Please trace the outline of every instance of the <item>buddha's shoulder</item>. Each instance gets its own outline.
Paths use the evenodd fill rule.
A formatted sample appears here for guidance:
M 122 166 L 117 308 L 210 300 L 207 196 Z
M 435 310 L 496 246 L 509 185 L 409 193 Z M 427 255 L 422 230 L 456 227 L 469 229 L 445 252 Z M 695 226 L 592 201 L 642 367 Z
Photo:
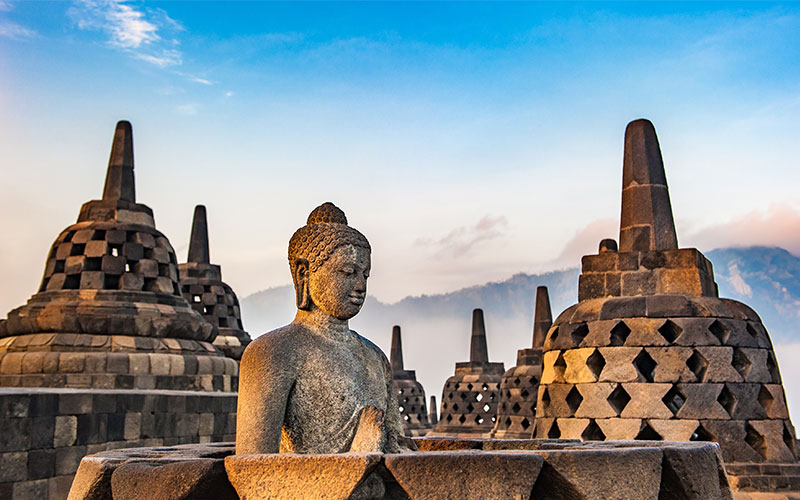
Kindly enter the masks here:
M 388 363 L 388 359 L 387 359 L 385 354 L 380 347 L 379 347 L 374 343 L 354 330 L 350 330 L 357 335 L 360 340 L 367 350 L 371 352 L 376 356 L 380 358 Z
M 243 358 L 255 356 L 259 358 L 284 359 L 286 360 L 295 358 L 302 353 L 302 339 L 309 334 L 305 329 L 294 324 L 289 324 L 282 327 L 263 334 L 252 341 L 245 350 Z

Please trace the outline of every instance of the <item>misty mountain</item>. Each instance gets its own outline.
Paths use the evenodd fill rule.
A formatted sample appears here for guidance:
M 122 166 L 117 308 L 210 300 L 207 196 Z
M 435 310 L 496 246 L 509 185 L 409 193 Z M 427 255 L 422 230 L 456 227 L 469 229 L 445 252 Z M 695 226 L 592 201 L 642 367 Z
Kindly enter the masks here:
M 388 353 L 390 347 L 392 326 L 397 324 L 402 326 L 405 368 L 417 371 L 417 376 L 430 393 L 438 396 L 445 379 L 453 373 L 455 362 L 468 360 L 471 312 L 474 307 L 484 308 L 490 360 L 506 362 L 506 369 L 514 365 L 518 349 L 530 346 L 532 334 L 532 317 L 536 286 L 548 286 L 554 318 L 564 309 L 577 301 L 578 267 L 540 274 L 517 274 L 504 281 L 473 286 L 449 293 L 408 297 L 389 305 L 369 296 L 360 314 L 351 321 L 351 327 L 372 340 Z M 781 248 L 749 247 L 718 249 L 705 254 L 713 263 L 721 296 L 743 301 L 760 314 L 775 343 L 800 342 L 800 334 L 796 325 L 800 316 L 800 259 Z M 241 300 L 244 325 L 253 337 L 287 323 L 293 318 L 295 310 L 293 288 L 287 285 L 258 292 Z

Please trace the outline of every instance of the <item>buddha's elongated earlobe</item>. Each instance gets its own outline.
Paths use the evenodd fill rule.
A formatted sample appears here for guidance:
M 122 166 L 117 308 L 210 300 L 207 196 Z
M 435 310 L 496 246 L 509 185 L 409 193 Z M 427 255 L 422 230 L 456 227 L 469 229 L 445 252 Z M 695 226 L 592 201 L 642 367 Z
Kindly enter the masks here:
M 305 310 L 309 310 L 311 307 L 311 300 L 308 281 L 309 275 L 309 269 L 308 260 L 301 258 L 296 260 L 295 269 L 295 276 L 294 276 L 296 296 L 296 305 L 298 309 Z

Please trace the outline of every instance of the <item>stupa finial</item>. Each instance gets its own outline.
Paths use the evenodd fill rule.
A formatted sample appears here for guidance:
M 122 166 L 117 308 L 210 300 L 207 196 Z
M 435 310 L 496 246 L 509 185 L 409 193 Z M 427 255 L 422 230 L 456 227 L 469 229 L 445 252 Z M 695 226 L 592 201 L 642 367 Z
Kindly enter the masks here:
M 678 249 L 677 240 L 662 157 L 654 126 L 649 120 L 639 119 L 628 124 L 625 134 L 625 143 L 623 169 L 622 202 L 619 245 L 619 252 L 625 252 Z
M 552 316 L 548 290 L 546 286 L 537 287 L 534 317 L 533 336 L 532 347 L 542 349 L 545 337 L 552 324 Z
M 484 321 L 483 310 L 479 308 L 473 310 L 470 356 L 470 362 L 477 363 L 488 363 L 488 355 L 486 339 L 486 334 Z
M 103 195 L 103 200 L 119 200 L 131 202 L 136 202 L 135 192 L 132 126 L 130 122 L 122 120 L 117 123 L 111 150 Z
M 194 212 L 187 262 L 203 264 L 210 264 L 210 255 L 206 209 L 204 205 L 197 205 Z
M 393 372 L 400 372 L 404 370 L 403 355 L 402 350 L 401 329 L 399 325 L 394 325 L 392 332 L 392 339 L 390 355 L 390 364 Z

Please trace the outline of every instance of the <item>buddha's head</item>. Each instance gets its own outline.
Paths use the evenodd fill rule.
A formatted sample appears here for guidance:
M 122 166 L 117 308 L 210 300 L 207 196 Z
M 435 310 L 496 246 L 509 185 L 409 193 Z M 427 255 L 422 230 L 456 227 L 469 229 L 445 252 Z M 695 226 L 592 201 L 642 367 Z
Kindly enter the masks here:
M 371 248 L 366 238 L 358 231 L 348 225 L 344 212 L 331 203 L 326 202 L 312 211 L 305 226 L 297 230 L 290 240 L 288 254 L 290 267 L 296 292 L 297 309 L 310 310 L 316 308 L 338 320 L 347 320 L 353 317 L 361 310 L 366 294 L 366 284 L 371 265 L 370 258 Z

